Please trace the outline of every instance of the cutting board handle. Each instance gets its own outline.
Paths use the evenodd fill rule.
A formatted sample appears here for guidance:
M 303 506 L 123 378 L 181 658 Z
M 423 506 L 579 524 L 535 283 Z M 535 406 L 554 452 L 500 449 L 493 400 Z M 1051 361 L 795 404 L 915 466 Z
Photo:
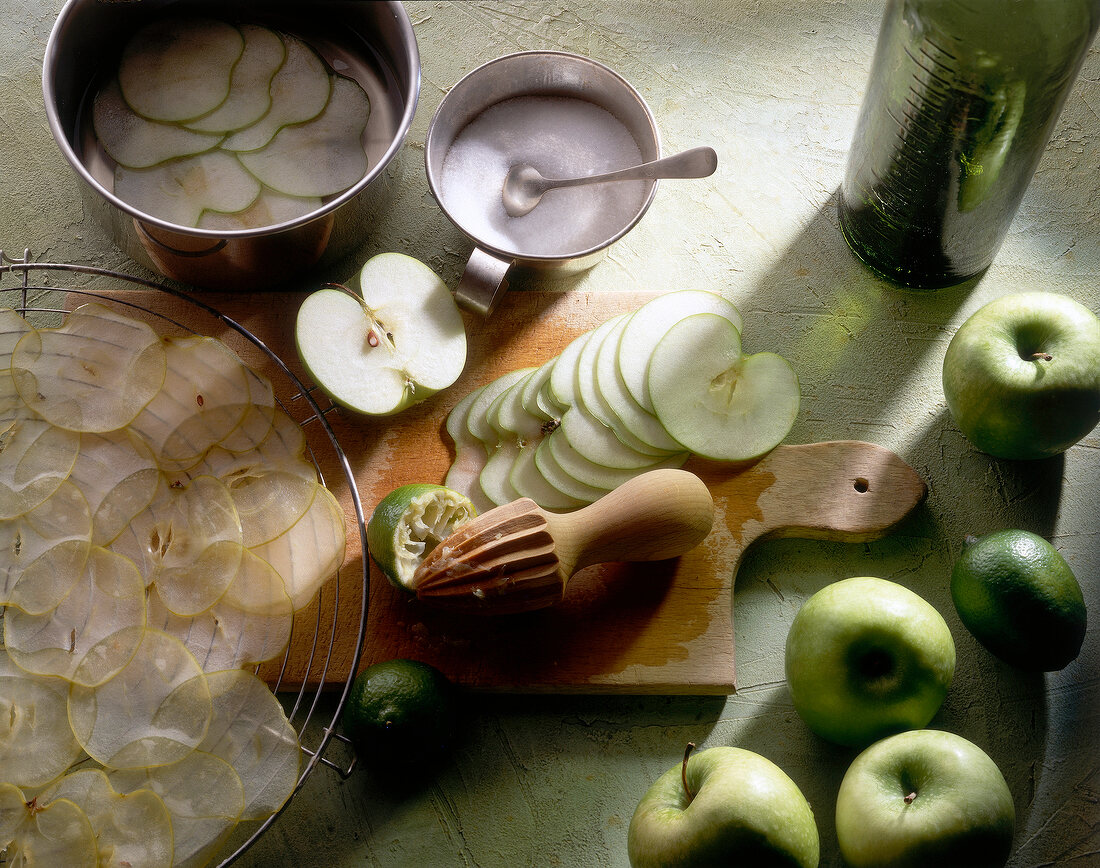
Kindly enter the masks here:
M 742 549 L 757 539 L 789 537 L 857 542 L 880 538 L 910 513 L 926 497 L 927 487 L 915 470 L 889 449 L 861 441 L 831 441 L 801 445 L 782 445 L 748 469 L 725 478 L 709 478 L 714 496 L 725 500 L 726 521 L 736 538 L 739 532 Z

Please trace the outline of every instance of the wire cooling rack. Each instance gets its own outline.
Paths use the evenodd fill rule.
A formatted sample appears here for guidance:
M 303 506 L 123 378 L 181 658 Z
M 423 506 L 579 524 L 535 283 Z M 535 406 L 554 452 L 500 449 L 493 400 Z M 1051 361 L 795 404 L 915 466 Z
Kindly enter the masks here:
M 316 607 L 316 617 L 305 624 L 301 615 L 295 615 L 294 635 L 309 634 L 312 639 L 304 671 L 321 673 L 313 688 L 304 677 L 299 688 L 286 688 L 283 682 L 290 657 L 290 645 L 278 665 L 278 678 L 269 684 L 278 694 L 297 733 L 305 757 L 296 788 L 295 795 L 320 763 L 347 779 L 357 766 L 350 741 L 336 730 L 363 649 L 367 619 L 369 573 L 363 508 L 351 466 L 326 416 L 336 408 L 330 403 L 322 407 L 314 396 L 312 388 L 301 381 L 272 349 L 246 328 L 193 295 L 163 283 L 107 269 L 67 263 L 33 262 L 27 249 L 16 259 L 0 248 L 0 306 L 16 310 L 31 321 L 60 316 L 68 309 L 62 304 L 65 296 L 75 295 L 84 300 L 104 300 L 150 314 L 175 327 L 197 333 L 197 329 L 149 307 L 119 299 L 119 289 L 152 290 L 175 297 L 194 307 L 200 318 L 235 331 L 270 359 L 281 383 L 273 379 L 276 393 L 291 397 L 278 403 L 305 431 L 311 457 L 325 485 L 331 487 L 320 467 L 337 466 L 350 493 L 363 554 L 361 592 L 358 599 L 340 598 L 340 583 L 332 579 L 321 588 L 322 604 Z M 347 631 L 335 629 L 340 609 L 359 608 L 359 630 L 355 638 L 354 661 L 342 686 L 325 682 L 337 635 L 346 642 Z M 253 829 L 245 840 L 232 839 L 218 866 L 228 866 L 239 858 L 277 819 L 281 810 Z M 334 741 L 340 744 L 347 761 L 339 764 L 325 755 Z M 318 638 L 327 632 L 327 644 Z M 322 704 L 323 693 L 329 700 Z

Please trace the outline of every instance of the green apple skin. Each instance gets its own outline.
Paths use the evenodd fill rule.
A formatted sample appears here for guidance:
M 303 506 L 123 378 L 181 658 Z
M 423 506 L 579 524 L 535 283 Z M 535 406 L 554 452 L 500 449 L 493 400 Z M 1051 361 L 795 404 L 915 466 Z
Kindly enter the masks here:
M 693 797 L 683 788 L 681 763 L 676 765 L 656 780 L 641 799 L 630 822 L 628 834 L 628 855 L 632 868 L 703 868 L 707 866 L 742 865 L 757 868 L 814 868 L 819 864 L 820 844 L 814 814 L 800 789 L 778 766 L 757 753 L 730 746 L 716 746 L 691 755 L 686 765 L 686 780 Z
M 1005 296 L 984 305 L 967 319 L 951 339 L 943 361 L 942 384 L 948 408 L 959 429 L 981 452 L 1003 459 L 1037 459 L 1059 454 L 1089 434 L 1100 420 L 1100 321 L 1092 311 L 1065 295 L 1048 292 L 1028 292 Z
M 807 599 L 792 622 L 785 647 L 785 671 L 793 706 L 811 730 L 827 740 L 846 746 L 862 748 L 887 735 L 927 726 L 941 706 L 953 677 L 956 659 L 954 640 L 944 619 L 930 603 L 902 585 L 875 577 L 853 577 L 826 586 Z
M 841 855 L 852 868 L 1002 868 L 1011 854 L 1016 813 L 1011 792 L 998 766 L 984 751 L 958 734 L 927 729 L 906 732 L 878 741 L 855 758 L 842 780 L 836 803 L 836 832 Z

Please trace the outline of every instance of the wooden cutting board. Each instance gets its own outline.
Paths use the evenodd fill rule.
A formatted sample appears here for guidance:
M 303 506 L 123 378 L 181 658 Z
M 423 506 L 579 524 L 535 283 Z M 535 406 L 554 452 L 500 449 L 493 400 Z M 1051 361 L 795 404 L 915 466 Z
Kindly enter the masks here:
M 756 540 L 781 536 L 856 541 L 878 538 L 904 518 L 923 498 L 926 486 L 910 467 L 886 449 L 858 441 L 839 442 L 782 446 L 748 468 L 693 460 L 687 465 L 709 485 L 716 505 L 715 527 L 702 545 L 680 559 L 655 563 L 598 565 L 579 572 L 569 582 L 565 601 L 557 607 L 520 615 L 479 617 L 442 611 L 396 591 L 371 564 L 366 636 L 360 667 L 395 657 L 417 658 L 436 665 L 456 682 L 476 690 L 532 692 L 729 693 L 734 691 L 733 581 L 743 553 Z M 413 481 L 442 482 L 453 455 L 441 428 L 451 407 L 470 390 L 513 368 L 537 365 L 561 351 L 574 336 L 621 312 L 635 309 L 657 293 L 509 293 L 490 319 L 466 316 L 469 343 L 468 364 L 459 381 L 450 389 L 392 418 L 363 418 L 337 411 L 326 415 L 350 463 L 366 517 L 392 488 Z M 362 554 L 350 496 L 338 463 L 322 458 L 322 473 L 347 508 L 349 548 L 340 576 L 298 620 L 285 669 L 267 665 L 260 674 L 284 687 L 320 681 L 342 686 L 353 664 L 361 612 Z M 293 323 L 300 295 L 204 293 L 196 297 L 258 336 L 303 380 L 293 343 Z M 229 343 L 250 365 L 272 377 L 280 396 L 293 407 L 304 403 L 286 392 L 289 379 L 256 346 L 187 302 L 162 293 L 125 293 L 126 298 Z M 313 440 L 318 427 L 304 426 Z

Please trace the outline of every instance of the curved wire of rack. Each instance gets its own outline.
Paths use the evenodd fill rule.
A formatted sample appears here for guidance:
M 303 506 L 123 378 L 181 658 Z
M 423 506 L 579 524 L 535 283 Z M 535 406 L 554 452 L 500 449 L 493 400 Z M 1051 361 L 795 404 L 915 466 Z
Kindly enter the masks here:
M 31 313 L 64 314 L 65 310 L 40 303 L 32 297 L 37 293 L 61 293 L 102 300 L 149 313 L 179 328 L 194 332 L 193 327 L 177 321 L 163 313 L 113 295 L 108 296 L 94 288 L 54 285 L 41 276 L 60 273 L 105 279 L 168 294 L 187 303 L 238 333 L 271 360 L 294 389 L 290 402 L 303 401 L 309 415 L 297 423 L 302 427 L 313 424 L 321 429 L 349 489 L 363 554 L 359 625 L 350 669 L 336 700 L 331 719 L 315 721 L 338 633 L 336 620 L 340 610 L 340 587 L 335 579 L 326 583 L 320 594 L 331 594 L 333 603 L 327 650 L 319 647 L 324 607 L 318 605 L 316 619 L 311 625 L 300 624 L 296 615 L 293 630 L 312 628 L 312 640 L 304 672 L 313 672 L 315 662 L 321 663 L 316 687 L 311 690 L 305 677 L 297 691 L 280 691 L 290 656 L 290 645 L 284 655 L 272 690 L 293 698 L 286 715 L 297 732 L 303 753 L 308 757 L 300 772 L 294 794 L 281 809 L 266 820 L 217 864 L 223 868 L 238 859 L 277 819 L 319 764 L 326 765 L 346 780 L 356 768 L 356 759 L 348 739 L 335 729 L 347 699 L 365 643 L 369 579 L 364 511 L 351 466 L 326 416 L 335 406 L 322 407 L 313 395 L 313 388 L 302 382 L 271 347 L 245 327 L 193 295 L 160 282 L 94 266 L 31 261 L 29 249 L 19 258 L 13 258 L 0 249 L 0 306 L 12 308 L 25 317 Z M 342 766 L 324 756 L 333 740 L 345 744 L 352 759 Z M 308 447 L 322 482 L 326 484 L 312 441 Z M 18 284 L 6 286 L 3 281 L 7 275 L 17 276 Z M 16 305 L 4 300 L 12 293 L 20 298 Z M 294 418 L 281 399 L 278 404 Z M 344 605 L 355 605 L 354 598 Z

